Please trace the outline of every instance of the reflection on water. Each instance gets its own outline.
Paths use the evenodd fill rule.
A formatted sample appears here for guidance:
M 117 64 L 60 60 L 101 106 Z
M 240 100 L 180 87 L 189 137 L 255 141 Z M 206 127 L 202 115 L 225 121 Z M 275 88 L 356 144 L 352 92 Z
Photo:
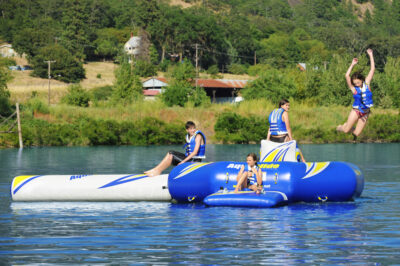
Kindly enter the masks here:
M 13 176 L 25 174 L 108 173 L 130 173 L 147 169 L 154 165 L 171 147 L 164 146 L 152 147 L 102 147 L 44 148 L 0 151 L 0 264 L 90 264 L 95 263 L 112 264 L 166 264 L 178 262 L 188 264 L 340 264 L 385 265 L 398 263 L 400 246 L 400 160 L 398 144 L 359 144 L 355 145 L 301 145 L 308 160 L 323 161 L 334 160 L 349 161 L 361 167 L 366 177 L 366 184 L 362 197 L 353 202 L 316 204 L 296 204 L 279 208 L 267 209 L 232 208 L 208 208 L 201 204 L 176 204 L 159 202 L 10 202 L 9 187 Z M 247 153 L 257 150 L 257 145 L 212 145 L 208 150 L 208 160 L 242 160 Z

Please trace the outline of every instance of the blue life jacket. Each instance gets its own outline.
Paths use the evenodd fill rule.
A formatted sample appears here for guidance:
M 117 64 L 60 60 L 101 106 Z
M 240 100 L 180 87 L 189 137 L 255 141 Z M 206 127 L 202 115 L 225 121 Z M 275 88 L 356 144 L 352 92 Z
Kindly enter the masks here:
M 360 89 L 360 87 L 353 87 L 355 88 L 357 93 L 353 95 L 354 100 L 353 105 L 352 107 L 359 110 L 363 114 L 365 109 L 366 110 L 372 107 L 373 105 L 372 93 L 369 87 L 366 83 L 363 83 L 363 85 Z
M 269 116 L 270 130 L 271 135 L 283 135 L 288 133 L 285 122 L 282 119 L 283 112 L 286 111 L 282 108 L 279 108 L 272 111 Z
M 193 135 L 191 138 L 188 133 L 186 136 L 186 145 L 185 143 L 186 150 L 185 155 L 188 156 L 192 153 L 193 153 L 196 145 L 196 141 L 195 141 L 197 134 L 201 134 L 203 138 L 204 142 L 204 144 L 199 147 L 198 153 L 194 156 L 191 158 L 198 159 L 202 159 L 206 158 L 205 153 L 206 142 L 206 138 L 204 134 L 199 130 L 197 130 Z
M 248 176 L 248 185 L 255 185 L 253 184 L 257 185 L 257 177 L 255 173 L 252 174 L 254 175 L 250 176 L 252 177 Z M 247 165 L 247 171 L 251 171 L 251 169 L 249 165 Z M 259 167 L 256 164 L 255 167 L 258 172 Z

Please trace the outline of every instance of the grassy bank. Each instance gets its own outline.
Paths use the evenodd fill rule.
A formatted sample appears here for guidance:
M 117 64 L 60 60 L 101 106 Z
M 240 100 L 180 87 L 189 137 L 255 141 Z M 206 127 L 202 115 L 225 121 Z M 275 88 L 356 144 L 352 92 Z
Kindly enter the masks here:
M 43 100 L 35 99 L 22 104 L 22 131 L 25 146 L 90 145 L 131 145 L 176 144 L 181 143 L 185 132 L 183 126 L 186 120 L 193 120 L 203 132 L 207 135 L 209 143 L 257 143 L 266 136 L 268 127 L 267 117 L 276 106 L 265 100 L 246 101 L 237 105 L 227 104 L 212 104 L 206 107 L 167 107 L 159 101 L 150 102 L 146 101 L 122 107 L 99 106 L 86 108 L 61 105 L 47 106 Z M 337 133 L 335 129 L 337 125 L 344 122 L 347 118 L 350 107 L 335 106 L 323 107 L 292 102 L 289 114 L 294 137 L 301 143 L 322 143 L 353 142 L 352 137 L 347 134 Z M 365 130 L 358 141 L 365 142 L 400 142 L 400 120 L 398 110 L 380 109 L 375 107 Z M 16 134 L 0 134 L 0 147 L 17 147 L 18 143 Z

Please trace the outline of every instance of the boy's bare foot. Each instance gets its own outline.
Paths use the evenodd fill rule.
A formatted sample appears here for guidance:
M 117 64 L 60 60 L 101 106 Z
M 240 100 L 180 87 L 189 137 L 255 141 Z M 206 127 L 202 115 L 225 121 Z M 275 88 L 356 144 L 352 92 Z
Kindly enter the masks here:
M 151 177 L 155 176 L 160 175 L 160 172 L 155 170 L 156 169 L 151 169 L 151 170 L 144 172 L 147 176 Z

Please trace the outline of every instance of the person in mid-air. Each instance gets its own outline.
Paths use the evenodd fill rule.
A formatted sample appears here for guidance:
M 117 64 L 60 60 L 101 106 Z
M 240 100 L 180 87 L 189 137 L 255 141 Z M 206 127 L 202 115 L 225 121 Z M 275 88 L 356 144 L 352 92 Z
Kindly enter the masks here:
M 373 52 L 371 49 L 367 49 L 367 53 L 370 59 L 370 70 L 366 78 L 362 74 L 358 72 L 354 73 L 350 76 L 352 70 L 354 66 L 358 63 L 358 59 L 354 58 L 352 62 L 345 75 L 347 84 L 352 92 L 354 99 L 353 105 L 347 120 L 344 124 L 337 126 L 337 131 L 347 133 L 351 132 L 355 139 L 360 135 L 366 125 L 370 113 L 370 109 L 373 105 L 372 92 L 371 93 L 370 83 L 373 77 L 375 70 L 375 65 L 374 61 Z M 355 128 L 353 126 L 356 122 L 357 124 Z

